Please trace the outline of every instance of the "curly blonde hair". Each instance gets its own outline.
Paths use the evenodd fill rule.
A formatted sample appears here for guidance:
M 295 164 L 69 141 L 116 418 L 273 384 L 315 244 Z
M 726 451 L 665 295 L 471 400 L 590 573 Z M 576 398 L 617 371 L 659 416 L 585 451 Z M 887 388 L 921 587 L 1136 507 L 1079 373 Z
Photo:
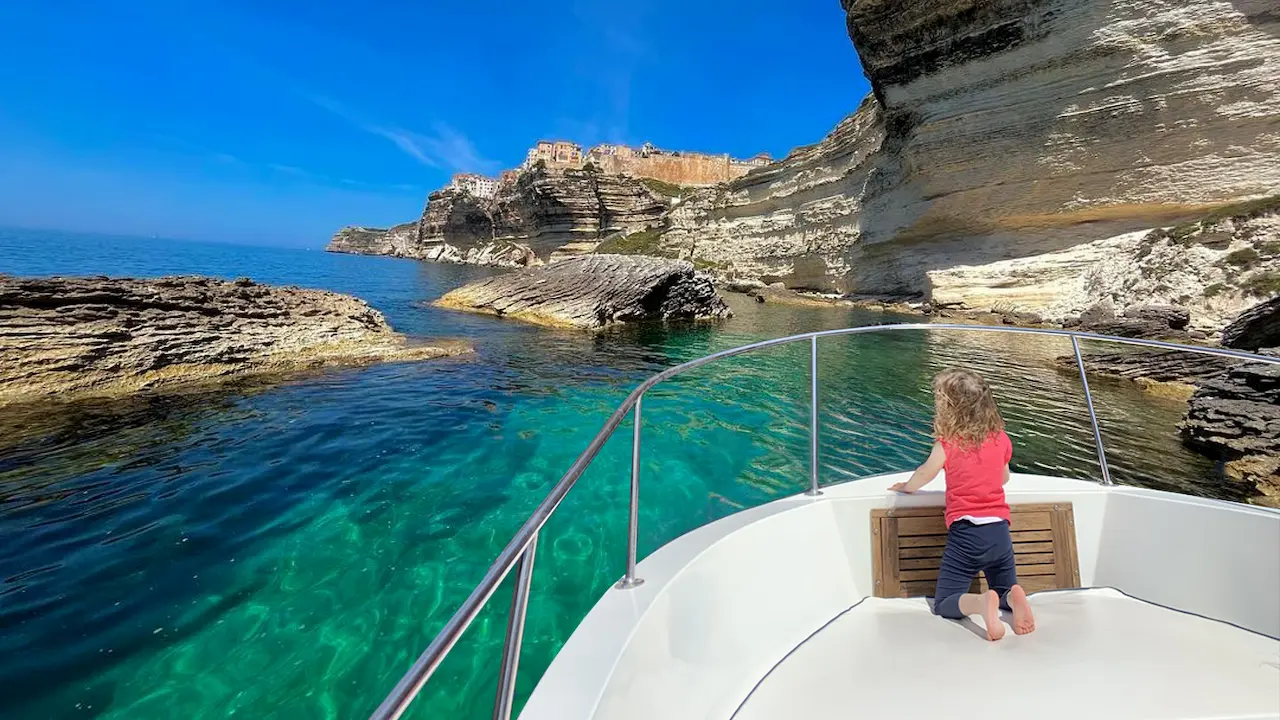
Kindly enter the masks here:
M 990 436 L 1004 429 L 1004 421 L 989 387 L 985 380 L 975 373 L 965 369 L 951 368 L 941 372 L 934 378 L 933 387 L 935 407 L 934 429 L 937 440 L 944 440 L 964 450 L 976 449 Z

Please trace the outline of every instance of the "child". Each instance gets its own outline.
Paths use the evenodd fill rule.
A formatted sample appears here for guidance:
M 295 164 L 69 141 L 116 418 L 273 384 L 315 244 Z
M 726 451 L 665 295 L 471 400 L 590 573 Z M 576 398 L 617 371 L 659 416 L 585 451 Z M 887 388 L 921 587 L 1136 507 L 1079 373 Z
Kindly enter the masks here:
M 937 439 L 927 460 L 905 483 L 897 483 L 889 489 L 912 494 L 933 480 L 940 470 L 946 469 L 945 519 L 948 533 L 934 596 L 934 613 L 954 620 L 981 613 L 990 641 L 1000 640 L 1006 632 L 1000 621 L 1000 609 L 1012 611 L 1014 633 L 1021 635 L 1034 631 L 1034 619 L 1025 591 L 1017 584 L 1014 552 L 1009 526 L 1010 514 L 1003 487 L 1008 481 L 1012 449 L 1003 421 L 987 383 L 975 373 L 961 369 L 947 369 L 936 376 L 933 384 L 935 407 L 934 430 Z M 966 592 L 979 570 L 985 574 L 990 589 L 981 595 Z

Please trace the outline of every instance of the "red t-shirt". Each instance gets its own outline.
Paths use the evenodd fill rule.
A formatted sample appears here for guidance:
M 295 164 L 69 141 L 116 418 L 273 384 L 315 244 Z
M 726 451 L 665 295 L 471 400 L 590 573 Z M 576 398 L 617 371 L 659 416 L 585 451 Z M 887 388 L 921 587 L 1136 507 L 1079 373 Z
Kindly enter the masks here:
M 978 448 L 965 451 L 944 440 L 940 441 L 945 452 L 945 520 L 948 527 L 956 520 L 964 516 L 983 517 L 1000 517 L 1008 522 L 1010 515 L 1003 488 L 1004 468 L 1011 458 L 1012 450 L 1011 442 L 1005 432 L 1000 431 L 988 437 Z

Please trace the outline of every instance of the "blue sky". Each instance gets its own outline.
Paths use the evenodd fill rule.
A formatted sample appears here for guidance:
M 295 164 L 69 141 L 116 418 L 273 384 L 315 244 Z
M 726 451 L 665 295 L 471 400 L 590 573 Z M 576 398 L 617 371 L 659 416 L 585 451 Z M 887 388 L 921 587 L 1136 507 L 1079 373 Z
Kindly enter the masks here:
M 92 0 L 5 0 L 0 3 L 0 225 L 320 248 L 342 224 L 387 225 L 416 218 L 427 194 L 456 171 L 494 172 L 517 164 L 538 137 L 567 138 L 587 145 L 610 141 L 749 156 L 764 150 L 780 157 L 796 145 L 816 142 L 868 92 L 837 0 L 741 0 L 728 6 L 718 0 L 605 0 L 445 2 L 434 0 L 137 0 L 115 3 Z

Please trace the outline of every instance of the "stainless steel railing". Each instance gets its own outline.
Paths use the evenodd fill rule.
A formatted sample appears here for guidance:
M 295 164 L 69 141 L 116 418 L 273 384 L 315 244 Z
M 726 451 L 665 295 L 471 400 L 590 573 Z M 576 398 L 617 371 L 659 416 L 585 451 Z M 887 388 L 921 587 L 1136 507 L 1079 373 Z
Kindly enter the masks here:
M 1227 349 L 1190 346 L 1158 341 L 1116 337 L 1064 330 L 948 324 L 917 323 L 857 327 L 807 333 L 769 340 L 724 350 L 669 368 L 648 378 L 631 392 L 500 553 L 477 586 L 371 716 L 375 720 L 399 718 L 514 566 L 518 565 L 493 714 L 494 720 L 510 720 L 538 533 L 629 412 L 634 415 L 626 572 L 615 588 L 624 591 L 644 583 L 636 574 L 637 556 L 640 459 L 643 396 L 650 388 L 672 377 L 708 363 L 760 349 L 805 340 L 810 340 L 810 478 L 806 496 L 821 496 L 818 477 L 819 452 L 818 413 L 819 390 L 817 356 L 819 337 L 898 331 L 942 330 L 1061 336 L 1070 338 L 1083 387 L 1095 442 L 1103 484 L 1113 485 L 1079 343 L 1083 339 L 1196 353 L 1280 365 L 1280 358 Z

